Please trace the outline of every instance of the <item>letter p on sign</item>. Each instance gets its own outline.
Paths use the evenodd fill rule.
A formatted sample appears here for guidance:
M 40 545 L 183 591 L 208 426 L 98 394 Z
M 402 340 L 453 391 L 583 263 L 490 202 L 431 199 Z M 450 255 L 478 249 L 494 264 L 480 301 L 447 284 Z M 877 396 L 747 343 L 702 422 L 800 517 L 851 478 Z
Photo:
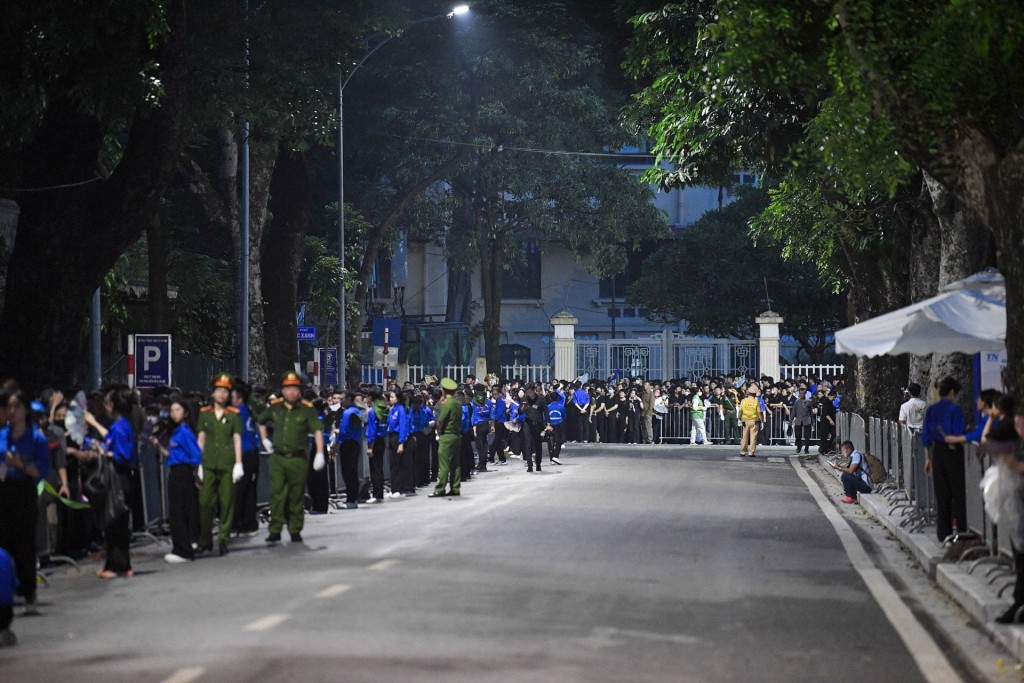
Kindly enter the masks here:
M 145 346 L 143 352 L 144 354 L 142 363 L 144 372 L 149 372 L 152 366 L 159 362 L 161 357 L 161 349 L 156 346 Z

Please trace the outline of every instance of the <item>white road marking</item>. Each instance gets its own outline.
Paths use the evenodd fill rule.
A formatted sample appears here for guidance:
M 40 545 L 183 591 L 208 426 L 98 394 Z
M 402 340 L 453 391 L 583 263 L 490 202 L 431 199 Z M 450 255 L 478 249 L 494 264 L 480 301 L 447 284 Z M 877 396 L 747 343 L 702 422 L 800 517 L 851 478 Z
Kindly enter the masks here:
M 373 564 L 368 567 L 368 571 L 384 571 L 391 568 L 399 562 L 394 559 L 384 559 Z
M 951 666 L 939 647 L 903 601 L 881 571 L 874 564 L 849 524 L 829 501 L 804 468 L 794 459 L 793 467 L 835 530 L 852 564 L 904 643 L 926 680 L 936 683 L 950 683 L 963 681 Z
M 267 631 L 277 626 L 290 618 L 290 615 L 284 614 L 275 614 L 263 618 L 249 624 L 243 630 L 247 632 L 256 632 Z
M 345 584 L 337 584 L 321 591 L 314 596 L 317 598 L 333 598 L 349 590 L 352 586 Z
M 178 670 L 169 677 L 163 680 L 162 683 L 191 683 L 196 680 L 204 674 L 206 670 L 201 667 L 191 667 L 189 668 L 183 668 Z

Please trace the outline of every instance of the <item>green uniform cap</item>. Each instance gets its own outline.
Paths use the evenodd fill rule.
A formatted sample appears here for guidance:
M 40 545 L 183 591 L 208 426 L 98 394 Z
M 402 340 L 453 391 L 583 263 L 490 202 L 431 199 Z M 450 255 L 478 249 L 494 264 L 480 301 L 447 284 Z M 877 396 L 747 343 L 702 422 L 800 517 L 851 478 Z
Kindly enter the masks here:
M 455 391 L 458 386 L 455 381 L 451 379 L 446 377 L 441 380 L 441 385 L 442 390 L 447 391 Z

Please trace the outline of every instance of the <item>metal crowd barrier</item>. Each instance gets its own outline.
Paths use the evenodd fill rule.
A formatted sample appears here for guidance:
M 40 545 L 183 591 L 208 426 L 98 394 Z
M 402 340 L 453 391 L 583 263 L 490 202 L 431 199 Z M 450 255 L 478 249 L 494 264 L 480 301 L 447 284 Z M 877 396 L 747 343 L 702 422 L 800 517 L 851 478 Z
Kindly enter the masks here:
M 855 447 L 864 449 L 881 460 L 888 475 L 886 482 L 876 488 L 876 492 L 887 497 L 890 502 L 890 514 L 902 516 L 901 526 L 919 532 L 934 525 L 936 509 L 932 477 L 926 472 L 924 448 L 918 431 L 892 421 L 875 418 L 865 419 L 858 414 L 840 413 L 837 422 L 839 439 L 852 441 Z M 1008 534 L 1001 534 L 985 511 L 980 483 L 985 471 L 992 463 L 991 457 L 979 457 L 976 444 L 966 444 L 964 459 L 964 472 L 967 534 L 954 534 L 957 540 L 980 538 L 980 543 L 969 547 L 960 555 L 959 562 L 970 563 L 966 570 L 972 573 L 984 569 L 982 577 L 994 584 L 1001 580 L 1000 594 L 1013 585 L 1012 550 Z

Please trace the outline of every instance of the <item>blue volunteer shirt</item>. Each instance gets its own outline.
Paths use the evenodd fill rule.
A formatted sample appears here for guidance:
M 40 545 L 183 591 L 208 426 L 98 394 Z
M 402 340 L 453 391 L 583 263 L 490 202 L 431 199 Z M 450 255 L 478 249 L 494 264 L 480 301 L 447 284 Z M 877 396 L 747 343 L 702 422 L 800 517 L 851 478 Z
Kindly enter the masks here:
M 105 439 L 106 449 L 113 454 L 113 461 L 123 466 L 134 466 L 137 459 L 137 445 L 135 432 L 127 418 L 121 417 L 112 424 Z
M 463 403 L 462 410 L 461 430 L 464 434 L 470 431 L 472 424 L 472 412 L 469 405 Z
M 590 399 L 588 392 L 581 388 L 574 391 L 573 394 L 573 402 L 578 406 L 582 408 L 589 405 Z
M 547 407 L 548 411 L 550 425 L 555 426 L 563 423 L 565 416 L 565 403 L 563 397 L 560 401 L 548 403 Z
M 391 408 L 388 416 L 387 433 L 396 433 L 400 444 L 405 442 L 409 436 L 409 421 L 407 412 L 404 406 L 395 404 Z
M 15 592 L 19 585 L 14 562 L 6 550 L 0 547 L 0 607 L 13 607 Z
M 241 438 L 243 452 L 256 451 L 260 449 L 260 443 L 259 434 L 251 411 L 247 405 L 243 403 L 239 408 L 240 417 L 243 427 Z
M 172 434 L 169 441 L 167 461 L 167 466 L 186 465 L 197 467 L 201 464 L 201 451 L 195 434 L 188 424 L 181 422 Z
M 946 436 L 957 436 L 965 434 L 965 419 L 961 407 L 944 397 L 939 402 L 932 405 L 927 408 L 921 435 L 922 444 L 928 449 L 936 441 L 942 442 Z
M 368 442 L 372 443 L 376 438 L 383 437 L 385 433 L 383 427 L 377 418 L 376 411 L 371 407 L 368 412 L 366 426 L 366 437 Z
M 39 429 L 34 426 L 27 428 L 19 439 L 12 442 L 11 437 L 11 426 L 9 425 L 0 430 L 0 455 L 5 454 L 9 451 L 16 453 L 28 464 L 34 465 L 39 471 L 40 479 L 46 479 L 50 469 L 50 451 L 46 436 Z M 7 480 L 27 480 L 29 476 L 13 467 L 8 467 L 7 474 Z
M 508 411 L 506 402 L 503 397 L 500 397 L 496 400 L 492 401 L 491 419 L 500 422 L 504 422 L 508 420 Z
M 338 426 L 339 430 L 338 439 L 339 442 L 353 441 L 360 442 L 362 438 L 363 427 L 362 420 L 362 411 L 354 405 L 345 409 L 341 414 Z
M 472 425 L 475 426 L 481 423 L 491 421 L 492 406 L 491 401 L 487 400 L 483 405 L 474 404 L 473 409 Z
M 965 434 L 969 442 L 980 443 L 983 432 L 989 417 L 987 414 L 982 414 L 979 424 L 972 430 Z

